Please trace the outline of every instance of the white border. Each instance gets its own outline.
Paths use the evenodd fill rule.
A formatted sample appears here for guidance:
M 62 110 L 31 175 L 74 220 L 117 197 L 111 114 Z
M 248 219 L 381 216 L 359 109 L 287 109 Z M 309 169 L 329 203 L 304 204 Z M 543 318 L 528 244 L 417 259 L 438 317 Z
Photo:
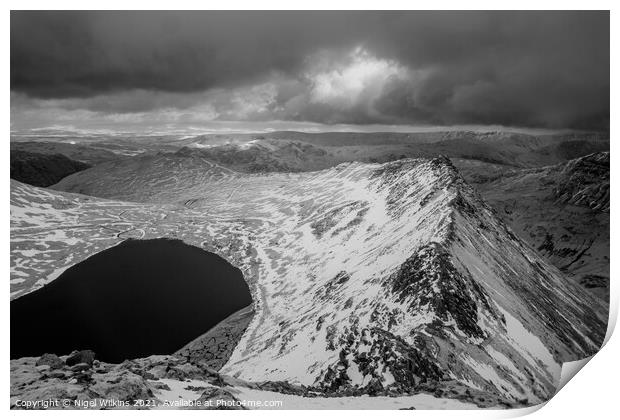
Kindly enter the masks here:
M 8 9 L 48 9 L 52 7 L 59 9 L 157 9 L 164 10 L 187 9 L 255 9 L 259 6 L 265 9 L 365 9 L 369 10 L 404 9 L 434 10 L 439 9 L 502 9 L 506 10 L 519 9 L 545 10 L 550 9 L 588 9 L 611 10 L 611 43 L 617 49 L 611 48 L 611 75 L 618 74 L 618 25 L 616 1 L 563 1 L 523 0 L 518 2 L 466 1 L 419 2 L 383 0 L 379 2 L 365 0 L 336 2 L 323 0 L 301 1 L 264 0 L 260 1 L 229 0 L 225 2 L 177 0 L 173 2 L 151 1 L 110 0 L 103 2 L 82 2 L 73 0 L 33 1 L 7 1 Z M 553 398 L 543 407 L 529 416 L 535 419 L 574 419 L 617 418 L 620 344 L 618 338 L 612 336 L 606 346 Z M 508 410 L 499 412 L 479 411 L 470 412 L 452 411 L 392 411 L 379 413 L 375 411 L 317 412 L 311 411 L 253 412 L 252 418 L 287 419 L 293 414 L 297 419 L 308 419 L 317 416 L 333 418 L 375 419 L 376 415 L 405 418 L 461 419 L 509 418 L 526 414 L 533 410 Z M 2 149 L 6 172 L 9 166 L 10 96 L 9 76 L 10 15 L 8 11 L 2 16 L 4 65 L 0 68 L 7 91 L 4 96 L 3 109 L 5 142 Z M 615 142 L 612 138 L 611 147 L 612 164 L 611 263 L 612 295 L 611 312 L 614 325 L 617 317 L 619 292 L 615 282 L 617 271 L 613 256 L 618 247 L 619 228 L 613 216 L 617 207 L 614 198 L 618 183 L 615 179 L 614 164 L 617 160 Z M 9 217 L 9 174 L 0 181 L 5 199 L 2 204 L 6 216 L 1 254 L 5 256 L 2 265 L 3 282 L 8 290 L 10 266 L 7 256 L 10 252 Z M 112 414 L 105 412 L 34 412 L 12 411 L 8 415 L 19 417 L 26 416 L 57 418 L 76 418 L 73 416 L 118 416 L 125 418 L 143 416 L 142 412 L 131 411 Z M 9 308 L 8 299 L 2 299 L 3 327 L 4 340 L 0 356 L 3 361 L 4 394 L 7 399 L 10 393 L 9 380 L 9 342 Z M 174 411 L 174 417 L 203 416 L 226 418 L 249 416 L 244 412 L 212 412 Z M 618 85 L 612 77 L 611 84 L 611 129 L 612 137 L 619 131 L 617 107 Z M 160 412 L 149 412 L 148 418 L 170 418 Z M 4 409 L 9 410 L 7 401 Z

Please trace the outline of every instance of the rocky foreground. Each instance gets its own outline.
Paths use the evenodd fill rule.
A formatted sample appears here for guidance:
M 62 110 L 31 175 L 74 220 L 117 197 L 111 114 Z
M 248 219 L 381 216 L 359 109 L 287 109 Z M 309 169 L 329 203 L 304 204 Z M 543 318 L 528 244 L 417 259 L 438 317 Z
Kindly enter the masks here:
M 371 397 L 392 408 L 436 408 L 442 405 L 452 408 L 507 408 L 518 407 L 522 404 L 507 401 L 487 393 L 470 389 L 454 381 L 441 383 L 429 382 L 415 392 L 405 396 L 383 388 L 379 382 L 365 393 L 346 391 L 325 392 L 311 387 L 290 384 L 286 382 L 248 382 L 220 373 L 209 367 L 207 362 L 189 362 L 186 358 L 178 356 L 156 356 L 126 361 L 119 364 L 111 364 L 98 361 L 91 350 L 82 350 L 63 357 L 47 353 L 41 357 L 28 357 L 11 361 L 11 409 L 158 409 L 173 408 L 196 409 L 244 409 L 267 408 L 293 409 L 304 407 L 304 402 L 312 408 L 336 408 L 340 405 L 344 407 L 356 399 L 361 403 Z M 274 407 L 259 406 L 273 400 Z M 366 408 L 374 408 L 374 401 Z

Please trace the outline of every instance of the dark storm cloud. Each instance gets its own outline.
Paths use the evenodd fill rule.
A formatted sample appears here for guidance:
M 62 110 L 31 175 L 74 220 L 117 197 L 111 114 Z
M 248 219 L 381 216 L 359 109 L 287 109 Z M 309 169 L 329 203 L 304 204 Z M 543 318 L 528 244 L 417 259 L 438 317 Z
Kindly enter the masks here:
M 270 70 L 291 71 L 302 62 L 307 52 L 320 45 L 333 45 L 333 41 L 345 43 L 354 39 L 344 33 L 348 25 L 330 14 L 311 13 L 303 14 L 254 12 L 14 12 L 11 16 L 11 54 L 12 88 L 40 96 L 62 96 L 85 95 L 112 90 L 132 88 L 157 89 L 172 91 L 193 91 L 254 78 Z
M 109 113 L 146 112 L 156 109 L 184 109 L 207 104 L 218 118 L 305 120 L 330 123 L 451 124 L 498 124 L 520 126 L 607 128 L 609 119 L 609 14 L 605 12 L 44 12 L 12 12 L 11 17 L 11 90 L 17 95 L 26 95 L 36 105 L 51 100 L 60 107 Z

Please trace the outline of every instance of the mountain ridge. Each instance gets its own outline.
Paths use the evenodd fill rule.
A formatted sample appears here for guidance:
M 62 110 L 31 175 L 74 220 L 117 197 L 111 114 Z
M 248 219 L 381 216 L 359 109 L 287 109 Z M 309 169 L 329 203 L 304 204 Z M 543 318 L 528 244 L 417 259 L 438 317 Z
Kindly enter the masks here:
M 563 279 L 558 270 L 542 260 L 499 219 L 496 214 L 464 180 L 447 158 L 408 159 L 382 164 L 345 163 L 323 171 L 300 173 L 237 174 L 203 161 L 196 170 L 168 165 L 165 159 L 160 162 L 167 175 L 160 180 L 147 170 L 132 192 L 119 185 L 118 196 L 110 201 L 92 198 L 77 207 L 94 206 L 101 224 L 117 220 L 113 208 L 121 209 L 129 229 L 145 238 L 172 235 L 222 256 L 241 269 L 253 293 L 255 315 L 221 372 L 252 381 L 264 380 L 283 381 L 345 392 L 381 389 L 399 393 L 410 392 L 430 381 L 456 380 L 468 386 L 517 401 L 540 402 L 552 395 L 558 382 L 561 362 L 592 355 L 604 336 L 605 324 L 593 301 Z M 78 239 L 92 243 L 92 231 L 88 231 Z M 67 194 L 80 202 L 87 197 Z

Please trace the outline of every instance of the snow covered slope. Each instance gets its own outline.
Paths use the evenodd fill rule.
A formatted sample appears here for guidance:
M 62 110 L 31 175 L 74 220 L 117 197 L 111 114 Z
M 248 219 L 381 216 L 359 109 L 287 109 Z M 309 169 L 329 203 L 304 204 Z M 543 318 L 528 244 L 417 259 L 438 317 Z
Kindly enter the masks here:
M 67 246 L 51 237 L 75 242 L 73 264 L 98 247 L 112 246 L 130 231 L 138 237 L 175 237 L 221 255 L 243 270 L 253 295 L 256 314 L 221 372 L 251 381 L 280 380 L 341 393 L 409 393 L 425 383 L 453 380 L 516 401 L 539 402 L 551 397 L 559 379 L 561 363 L 595 353 L 605 334 L 605 315 L 594 313 L 594 304 L 509 230 L 461 177 L 448 159 L 404 160 L 383 164 L 346 163 L 324 171 L 292 174 L 241 175 L 204 161 L 183 161 L 183 171 L 162 155 L 155 166 L 147 165 L 127 182 L 125 171 L 110 171 L 88 184 L 91 193 L 128 202 L 111 201 L 12 184 L 12 265 L 15 296 L 53 278 L 51 271 L 64 268 L 49 253 Z

